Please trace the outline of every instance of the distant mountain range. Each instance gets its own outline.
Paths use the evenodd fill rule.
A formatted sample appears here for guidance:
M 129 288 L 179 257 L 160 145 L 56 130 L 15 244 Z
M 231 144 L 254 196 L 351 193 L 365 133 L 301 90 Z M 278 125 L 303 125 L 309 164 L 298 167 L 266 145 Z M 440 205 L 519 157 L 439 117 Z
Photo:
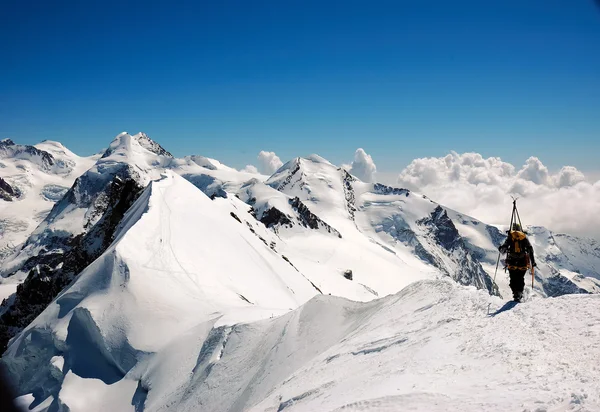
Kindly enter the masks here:
M 7 140 L 0 141 L 0 294 L 0 349 L 5 352 L 2 360 L 29 405 L 43 411 L 78 410 L 72 394 L 80 390 L 127 392 L 134 410 L 161 410 L 167 404 L 154 397 L 145 376 L 155 370 L 154 378 L 174 375 L 167 359 L 186 349 L 192 340 L 202 348 L 196 364 L 205 368 L 238 332 L 235 325 L 278 316 L 295 309 L 318 295 L 331 295 L 363 302 L 393 294 L 414 283 L 451 281 L 498 297 L 510 295 L 507 277 L 501 267 L 493 283 L 498 247 L 504 240 L 506 228 L 489 225 L 444 206 L 419 193 L 376 183 L 365 183 L 317 155 L 292 159 L 270 176 L 238 171 L 201 155 L 178 159 L 144 134 L 118 134 L 103 154 L 82 159 L 55 141 L 27 147 Z M 536 297 L 600 293 L 600 246 L 595 241 L 552 232 L 542 227 L 527 227 L 538 265 L 535 281 Z M 162 381 L 162 390 L 179 400 L 188 396 L 183 389 Z

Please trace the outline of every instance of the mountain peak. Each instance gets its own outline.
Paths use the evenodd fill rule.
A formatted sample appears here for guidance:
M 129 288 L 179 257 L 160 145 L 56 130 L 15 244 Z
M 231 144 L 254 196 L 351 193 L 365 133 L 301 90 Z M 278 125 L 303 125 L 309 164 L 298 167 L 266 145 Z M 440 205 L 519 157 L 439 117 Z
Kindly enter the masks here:
M 283 172 L 290 170 L 292 174 L 296 173 L 303 165 L 307 165 L 314 164 L 314 167 L 318 167 L 318 165 L 324 165 L 332 167 L 336 169 L 338 168 L 326 159 L 316 154 L 312 154 L 305 157 L 296 157 L 290 160 L 284 164 L 273 174 L 269 180 L 272 180 L 275 176 L 282 175 Z
M 145 133 L 141 132 L 133 136 L 133 137 L 142 147 L 151 152 L 161 156 L 165 156 L 173 159 L 173 155 L 162 147 L 162 146 L 150 138 L 145 134 Z
M 65 156 L 69 158 L 78 157 L 76 154 L 71 151 L 61 143 L 57 141 L 47 140 L 43 140 L 43 141 L 33 146 L 34 147 L 42 151 L 47 152 L 51 154 L 56 157 L 63 157 Z
M 57 141 L 49 140 L 50 139 L 45 139 L 41 141 L 40 144 L 43 144 L 60 148 L 66 148 L 61 142 Z
M 329 165 L 334 165 L 326 159 L 316 154 L 312 154 L 304 158 L 305 159 L 315 163 L 321 163 Z
M 155 155 L 162 156 L 169 158 L 173 158 L 172 154 L 164 149 L 160 144 L 149 138 L 146 134 L 141 132 L 132 136 L 128 132 L 123 132 L 116 136 L 102 156 L 103 159 L 114 155 L 115 154 L 128 157 L 133 153 L 143 154 L 143 152 L 149 152 Z
M 14 141 L 9 138 L 5 138 L 0 140 L 0 145 L 6 146 L 10 146 L 15 145 Z

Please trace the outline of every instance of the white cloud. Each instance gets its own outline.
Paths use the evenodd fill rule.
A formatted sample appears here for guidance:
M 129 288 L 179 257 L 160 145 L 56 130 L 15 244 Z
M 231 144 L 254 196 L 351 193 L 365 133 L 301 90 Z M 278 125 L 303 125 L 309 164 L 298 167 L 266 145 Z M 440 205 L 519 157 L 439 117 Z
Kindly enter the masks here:
M 354 160 L 350 166 L 349 173 L 357 177 L 361 180 L 365 182 L 373 182 L 376 171 L 376 166 L 371 156 L 366 153 L 362 148 L 358 148 L 355 153 Z
M 242 169 L 239 171 L 249 173 L 255 174 L 257 174 L 259 173 L 257 167 L 253 165 L 247 165 Z
M 510 195 L 519 195 L 518 207 L 524 224 L 541 225 L 556 231 L 585 236 L 600 238 L 600 181 L 594 182 L 586 179 L 583 173 L 571 166 L 566 166 L 553 176 L 537 157 L 530 157 L 519 170 L 499 158 L 493 157 L 487 159 L 476 153 L 457 154 L 453 152 L 442 158 L 426 158 L 416 159 L 398 176 L 398 184 L 425 194 L 439 203 L 492 224 L 507 224 L 510 214 L 512 201 Z
M 556 177 L 556 186 L 560 188 L 564 187 L 568 187 L 576 185 L 578 183 L 585 181 L 585 177 L 584 174 L 575 168 L 570 166 L 564 166 L 560 171 Z
M 526 163 L 516 176 L 524 180 L 528 180 L 539 185 L 543 185 L 548 184 L 550 178 L 550 174 L 548 170 L 537 157 L 530 157 L 526 162 Z
M 280 159 L 274 152 L 262 151 L 257 155 L 258 163 L 258 169 L 262 174 L 271 175 L 281 167 L 283 163 Z

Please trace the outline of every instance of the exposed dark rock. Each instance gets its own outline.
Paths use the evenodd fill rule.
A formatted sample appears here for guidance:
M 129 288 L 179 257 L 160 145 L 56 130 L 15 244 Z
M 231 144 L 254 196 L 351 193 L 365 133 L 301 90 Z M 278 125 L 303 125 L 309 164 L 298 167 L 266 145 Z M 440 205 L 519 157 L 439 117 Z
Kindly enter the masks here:
M 507 236 L 503 233 L 497 228 L 493 226 L 486 225 L 486 230 L 490 236 L 493 243 L 496 248 L 503 244 Z
M 323 221 L 317 216 L 311 212 L 305 204 L 297 197 L 289 200 L 289 202 L 292 207 L 298 214 L 299 221 L 303 226 L 308 227 L 312 229 L 316 229 L 323 228 L 329 233 L 333 234 L 341 238 L 341 234 L 335 229 L 328 224 Z
M 343 274 L 344 278 L 345 278 L 349 280 L 353 280 L 353 273 L 351 269 L 347 269 L 349 270 L 345 270 Z
M 0 199 L 7 201 L 12 201 L 17 195 L 15 191 L 10 184 L 8 184 L 1 176 L 0 179 Z
M 415 246 L 415 254 L 422 260 L 430 264 L 439 268 L 444 272 L 448 274 L 448 270 L 442 265 L 442 262 L 438 261 L 432 254 L 428 252 L 419 241 Z
M 42 169 L 47 171 L 51 169 L 51 167 L 55 165 L 56 161 L 53 155 L 47 152 L 30 145 L 18 145 L 9 139 L 0 140 L 0 158 L 22 158 L 20 157 L 33 158 L 39 160 L 39 165 Z
M 473 256 L 466 243 L 459 233 L 451 219 L 447 216 L 447 211 L 438 205 L 429 217 L 422 219 L 416 223 L 426 228 L 436 244 L 446 251 L 444 254 L 452 260 L 456 265 L 456 267 L 450 267 L 444 263 L 442 259 L 438 257 L 422 243 L 415 248 L 416 253 L 426 261 L 432 264 L 461 284 L 466 285 L 473 285 L 480 289 L 486 289 L 492 294 L 499 295 L 498 289 L 491 278 L 484 270 L 478 260 Z
M 291 227 L 293 224 L 289 217 L 283 213 L 279 209 L 272 207 L 264 212 L 262 216 L 259 220 L 261 222 L 267 227 L 270 228 L 277 226 Z
M 230 212 L 230 215 L 236 220 L 240 223 L 242 223 L 242 222 L 238 216 L 233 212 Z
M 238 293 L 238 295 L 240 298 L 241 299 L 246 302 L 250 304 L 254 304 L 253 303 L 249 301 L 246 297 L 241 294 Z
M 543 289 L 548 297 L 555 297 L 564 295 L 569 294 L 588 294 L 589 292 L 579 287 L 569 279 L 559 273 L 558 273 L 553 276 L 546 279 L 542 284 Z
M 440 206 L 436 206 L 438 207 L 432 212 L 430 217 L 421 220 L 417 223 L 431 227 L 433 233 L 438 244 L 448 251 L 452 251 L 463 245 L 463 241 L 459 233 L 451 219 L 447 216 L 447 211 Z
M 287 262 L 299 273 L 311 284 L 313 288 L 319 292 L 321 294 L 323 294 L 319 287 L 318 287 L 309 279 L 299 271 L 289 259 L 285 255 L 281 255 L 283 259 Z
M 280 184 L 276 187 L 275 187 L 278 191 L 282 191 L 294 178 L 295 175 L 300 171 L 300 175 L 297 180 L 302 180 L 303 174 L 301 170 L 300 170 L 301 166 L 301 159 L 297 157 L 294 161 L 295 163 L 294 167 L 291 169 L 288 175 L 281 184 Z
M 356 201 L 354 189 L 352 183 L 357 180 L 352 176 L 344 169 L 340 169 L 343 175 L 342 181 L 347 210 L 351 219 L 354 220 L 356 211 Z
M 405 195 L 407 198 L 411 192 L 407 189 L 401 188 L 396 188 L 384 185 L 379 183 L 375 183 L 373 188 L 373 192 L 377 194 L 384 195 Z

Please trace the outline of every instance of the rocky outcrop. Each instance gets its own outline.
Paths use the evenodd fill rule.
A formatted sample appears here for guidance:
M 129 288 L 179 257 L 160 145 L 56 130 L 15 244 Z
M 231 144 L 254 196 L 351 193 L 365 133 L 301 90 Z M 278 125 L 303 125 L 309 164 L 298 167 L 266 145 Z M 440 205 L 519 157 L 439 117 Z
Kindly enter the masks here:
M 293 224 L 289 217 L 283 213 L 278 209 L 274 207 L 271 207 L 263 213 L 259 220 L 261 222 L 268 228 L 275 228 L 279 226 L 286 227 L 292 227 Z
M 41 169 L 45 171 L 51 171 L 56 166 L 62 169 L 72 169 L 72 165 L 65 162 L 64 161 L 58 162 L 53 155 L 48 152 L 39 149 L 34 146 L 28 145 L 18 145 L 9 139 L 0 140 L 0 158 L 21 158 L 30 160 L 38 164 Z
M 295 179 L 302 184 L 303 174 L 301 170 L 301 164 L 302 158 L 298 158 L 291 160 L 292 164 L 289 171 L 287 176 L 283 181 L 276 184 L 272 184 L 270 185 L 279 191 L 282 191 Z
M 373 186 L 373 193 L 381 195 L 404 195 L 408 197 L 410 193 L 409 189 L 391 187 L 383 184 L 377 183 L 376 182 Z
M 427 232 L 427 238 L 419 240 L 420 246 L 416 248 L 417 255 L 423 258 L 459 283 L 465 285 L 473 285 L 480 289 L 486 289 L 492 294 L 499 294 L 496 286 L 491 278 L 482 267 L 478 260 L 474 257 L 452 221 L 445 210 L 441 206 L 437 206 L 431 215 L 417 222 Z
M 357 180 L 344 169 L 340 169 L 342 173 L 342 181 L 346 206 L 350 217 L 353 221 L 355 220 L 356 206 L 356 198 L 354 190 L 352 183 Z
M 75 180 L 74 184 L 54 206 L 51 211 L 25 243 L 15 260 L 16 264 L 9 266 L 12 272 L 2 274 L 6 276 L 22 276 L 26 279 L 18 286 L 16 294 L 11 300 L 3 303 L 0 320 L 0 352 L 5 350 L 8 340 L 28 324 L 86 267 L 105 251 L 113 241 L 113 236 L 126 212 L 140 195 L 152 176 L 158 177 L 158 170 L 148 170 L 147 164 L 161 165 L 171 155 L 143 134 L 130 137 L 123 133 L 114 140 L 104 157 L 99 160 L 94 167 Z
M 93 195 L 95 199 L 90 206 L 90 217 L 95 217 L 83 233 L 75 236 L 53 236 L 50 231 L 35 240 L 30 238 L 30 242 L 39 242 L 43 245 L 38 253 L 27 260 L 18 270 L 28 272 L 28 276 L 23 283 L 18 286 L 15 298 L 10 302 L 4 302 L 4 312 L 0 319 L 0 353 L 5 350 L 9 339 L 35 319 L 58 294 L 86 267 L 105 251 L 112 242 L 115 231 L 125 213 L 140 195 L 143 189 L 131 168 L 125 167 L 100 191 Z M 80 178 L 61 201 L 54 208 L 47 219 L 57 215 L 60 210 L 79 203 L 82 198 L 77 196 L 87 189 L 81 187 L 87 180 Z
M 17 197 L 17 193 L 8 182 L 6 182 L 1 176 L 0 179 L 0 198 L 1 200 L 10 201 Z
M 290 205 L 297 213 L 299 222 L 304 226 L 313 229 L 322 229 L 329 233 L 334 235 L 340 238 L 342 237 L 339 232 L 310 211 L 306 205 L 297 197 L 289 200 Z
M 339 238 L 342 237 L 340 233 L 309 210 L 309 208 L 297 197 L 287 200 L 295 215 L 290 216 L 275 207 L 271 207 L 266 210 L 259 217 L 254 209 L 251 213 L 267 227 L 277 231 L 281 228 L 290 228 L 297 224 L 309 229 L 316 230 L 322 230 Z M 247 202 L 251 205 L 254 203 L 255 199 L 251 199 Z

